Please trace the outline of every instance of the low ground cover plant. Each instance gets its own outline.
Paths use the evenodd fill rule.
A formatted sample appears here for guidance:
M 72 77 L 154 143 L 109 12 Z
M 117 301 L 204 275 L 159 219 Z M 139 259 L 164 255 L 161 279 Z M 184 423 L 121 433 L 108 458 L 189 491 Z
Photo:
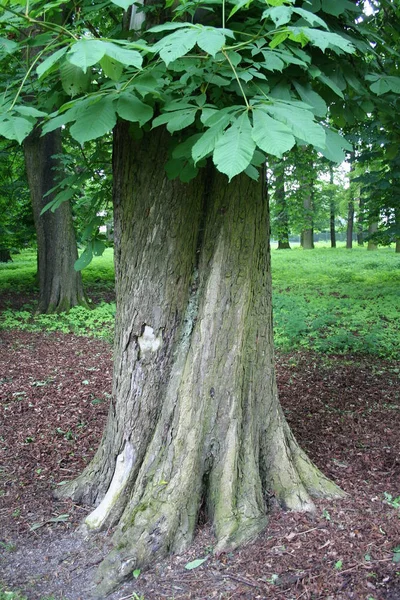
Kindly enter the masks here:
M 355 248 L 349 251 L 342 247 L 334 249 L 321 246 L 312 251 L 304 251 L 298 247 L 288 251 L 272 251 L 272 260 L 275 346 L 282 351 L 305 349 L 329 353 L 353 353 L 374 355 L 383 358 L 393 358 L 397 356 L 400 336 L 400 305 L 398 294 L 400 279 L 400 259 L 391 248 L 382 248 L 375 252 L 369 252 L 364 248 Z M 102 302 L 90 309 L 77 307 L 62 315 L 35 315 L 33 302 L 16 311 L 11 307 L 5 309 L 0 316 L 0 328 L 33 331 L 43 330 L 94 336 L 111 341 L 113 337 L 115 302 Z M 36 253 L 28 250 L 17 256 L 14 262 L 0 266 L 0 291 L 31 291 L 35 288 Z M 95 258 L 83 272 L 85 287 L 96 293 L 114 289 L 114 278 L 112 249 L 107 249 L 103 256 Z

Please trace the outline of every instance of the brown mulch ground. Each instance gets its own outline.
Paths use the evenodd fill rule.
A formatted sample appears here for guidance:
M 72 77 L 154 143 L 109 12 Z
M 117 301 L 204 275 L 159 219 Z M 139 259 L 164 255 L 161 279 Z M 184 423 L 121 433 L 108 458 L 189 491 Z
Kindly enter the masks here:
M 301 444 L 321 469 L 338 483 L 350 496 L 341 502 L 318 501 L 315 515 L 273 512 L 267 531 L 253 542 L 236 552 L 208 558 L 198 569 L 185 570 L 187 562 L 210 554 L 214 540 L 207 526 L 203 526 L 189 551 L 183 556 L 174 556 L 157 564 L 110 596 L 110 600 L 212 599 L 216 598 L 286 600 L 315 599 L 400 600 L 400 565 L 393 561 L 395 548 L 400 546 L 400 509 L 385 503 L 385 494 L 400 496 L 400 413 L 399 364 L 356 357 L 326 357 L 303 353 L 277 357 L 280 395 L 287 417 Z M 20 589 L 31 600 L 47 597 L 72 600 L 89 600 L 96 567 L 109 543 L 110 531 L 85 541 L 75 528 L 88 508 L 52 500 L 51 491 L 54 485 L 79 473 L 91 457 L 101 436 L 111 387 L 111 349 L 105 342 L 71 335 L 17 332 L 0 332 L 0 581 L 6 589 Z

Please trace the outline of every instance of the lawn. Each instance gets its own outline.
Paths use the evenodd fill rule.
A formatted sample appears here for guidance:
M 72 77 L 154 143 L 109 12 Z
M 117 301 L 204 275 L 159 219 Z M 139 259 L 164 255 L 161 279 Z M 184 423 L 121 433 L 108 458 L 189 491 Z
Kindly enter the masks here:
M 321 245 L 313 251 L 304 251 L 298 247 L 288 251 L 272 250 L 273 293 L 275 341 L 276 348 L 282 351 L 305 349 L 319 352 L 344 354 L 349 353 L 366 354 L 388 359 L 397 357 L 400 339 L 400 256 L 395 254 L 392 248 L 383 248 L 373 252 L 357 247 L 350 251 L 342 247 L 332 249 Z M 95 258 L 83 272 L 84 285 L 93 301 L 93 308 L 89 311 L 80 307 L 73 309 L 67 314 L 57 316 L 41 315 L 33 316 L 34 306 L 36 255 L 31 251 L 25 251 L 16 256 L 13 263 L 0 265 L 0 291 L 9 294 L 10 298 L 0 320 L 0 327 L 4 329 L 16 328 L 27 331 L 50 330 L 76 333 L 112 340 L 115 311 L 113 299 L 114 274 L 112 249 L 107 249 L 103 256 Z M 16 308 L 12 301 L 15 292 L 26 296 L 26 303 Z

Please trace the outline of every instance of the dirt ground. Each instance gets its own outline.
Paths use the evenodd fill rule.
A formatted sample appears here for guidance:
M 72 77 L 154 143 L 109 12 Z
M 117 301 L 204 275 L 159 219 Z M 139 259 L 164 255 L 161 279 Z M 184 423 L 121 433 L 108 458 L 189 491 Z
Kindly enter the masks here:
M 172 556 L 142 572 L 107 598 L 111 600 L 207 599 L 330 600 L 400 600 L 400 497 L 400 408 L 399 363 L 390 363 L 359 357 L 329 357 L 304 353 L 278 356 L 277 365 L 280 397 L 289 422 L 301 444 L 319 467 L 349 494 L 341 501 L 317 501 L 315 514 L 295 514 L 275 509 L 264 534 L 238 551 L 213 557 L 214 538 L 206 522 L 201 525 L 191 548 L 183 556 Z M 110 545 L 112 530 L 86 540 L 76 528 L 90 508 L 53 500 L 52 489 L 80 472 L 93 455 L 100 438 L 106 417 L 111 388 L 111 347 L 97 340 L 71 335 L 17 332 L 0 332 L 0 589 L 19 590 L 30 600 L 48 599 L 91 600 L 97 566 Z M 193 559 L 206 558 L 202 565 L 191 570 L 185 568 Z

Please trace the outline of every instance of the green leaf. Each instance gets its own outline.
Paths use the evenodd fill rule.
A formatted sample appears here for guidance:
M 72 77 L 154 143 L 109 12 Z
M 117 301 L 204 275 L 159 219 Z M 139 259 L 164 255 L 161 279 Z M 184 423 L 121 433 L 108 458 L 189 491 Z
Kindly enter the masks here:
M 92 242 L 92 247 L 93 255 L 96 256 L 102 256 L 103 253 L 106 248 L 105 244 L 102 240 L 96 239 L 95 238 Z
M 116 118 L 115 107 L 113 103 L 113 98 L 109 96 L 102 96 L 97 102 L 90 104 L 80 113 L 78 113 L 76 121 L 70 129 L 71 136 L 78 141 L 82 145 L 87 141 L 101 137 L 112 130 L 116 123 Z
M 265 69 L 273 71 L 276 70 L 282 72 L 283 68 L 284 68 L 285 64 L 278 54 L 270 50 L 268 51 L 263 51 L 264 61 L 262 65 Z
M 183 56 L 189 52 L 196 44 L 198 35 L 198 29 L 190 28 L 187 27 L 165 37 L 156 44 L 152 49 L 158 51 L 160 56 L 166 65 Z
M 213 152 L 217 142 L 222 136 L 224 130 L 232 119 L 231 115 L 225 113 L 219 121 L 208 129 L 193 146 L 192 151 L 192 157 L 195 164 Z
M 117 114 L 123 119 L 133 122 L 138 122 L 141 127 L 153 117 L 153 108 L 139 100 L 136 96 L 128 92 L 122 92 L 117 103 Z
M 355 49 L 352 43 L 343 37 L 337 34 L 330 32 L 323 31 L 316 29 L 312 29 L 305 27 L 301 28 L 304 34 L 310 42 L 314 45 L 318 47 L 324 52 L 328 47 L 340 49 L 341 51 L 349 53 L 354 53 Z
M 89 67 L 99 62 L 103 57 L 106 52 L 105 47 L 106 44 L 100 40 L 97 40 L 82 38 L 73 45 L 67 55 L 67 58 L 70 63 L 80 68 L 85 74 Z
M 251 161 L 256 145 L 252 137 L 252 129 L 247 112 L 238 117 L 216 142 L 215 149 L 213 153 L 213 161 L 219 171 L 226 174 L 230 180 L 236 175 L 242 172 L 247 168 Z
M 170 112 L 165 113 L 159 116 L 154 119 L 152 124 L 153 128 L 163 124 L 167 124 L 167 130 L 171 133 L 181 130 L 189 126 L 194 122 L 195 118 L 198 108 L 192 108 L 190 109 L 186 109 Z
M 271 8 L 266 9 L 262 14 L 262 18 L 270 18 L 274 23 L 277 28 L 289 22 L 294 9 L 283 5 Z
M 111 0 L 112 4 L 124 9 L 126 11 L 131 7 L 133 3 L 132 0 Z
M 244 173 L 252 179 L 256 181 L 258 181 L 259 177 L 259 172 L 256 167 L 255 167 L 251 164 L 245 169 Z
M 14 106 L 14 110 L 20 114 L 24 116 L 36 118 L 39 117 L 44 117 L 48 114 L 35 108 L 31 106 L 25 106 L 27 105 L 23 106 Z
M 62 86 L 65 92 L 72 97 L 88 90 L 91 82 L 91 72 L 84 73 L 81 68 L 65 60 L 60 68 L 60 74 Z
M 329 160 L 330 160 L 336 163 L 340 163 L 344 161 L 346 155 L 344 150 L 350 151 L 353 149 L 346 139 L 336 132 L 328 129 L 326 131 L 326 137 L 325 146 L 321 148 L 318 148 L 318 151 Z
M 113 59 L 106 55 L 100 60 L 100 65 L 105 75 L 115 82 L 119 81 L 123 72 L 123 65 L 119 62 Z
M 322 9 L 325 13 L 337 16 L 341 15 L 345 10 L 350 10 L 360 12 L 352 3 L 347 0 L 322 0 Z
M 225 45 L 226 41 L 225 35 L 221 32 L 223 31 L 213 28 L 203 28 L 197 38 L 197 45 L 203 50 L 214 57 L 221 49 Z
M 252 135 L 253 139 L 259 148 L 268 154 L 280 157 L 295 145 L 295 138 L 290 128 L 283 123 L 274 119 L 263 110 L 258 108 L 253 108 L 253 130 Z
M 105 54 L 112 59 L 116 60 L 121 63 L 128 66 L 133 66 L 140 69 L 142 65 L 143 59 L 141 55 L 137 50 L 124 47 L 120 46 L 111 42 L 101 42 L 105 51 Z
M 58 50 L 51 55 L 46 58 L 42 63 L 40 63 L 36 69 L 36 72 L 39 78 L 49 71 L 53 65 L 57 63 L 60 58 L 67 52 L 68 48 L 65 47 Z
M 91 245 L 86 248 L 79 258 L 75 261 L 74 266 L 74 270 L 76 271 L 80 271 L 89 265 L 93 257 L 93 256 Z
M 176 30 L 182 28 L 188 28 L 189 24 L 185 22 L 168 22 L 161 25 L 158 25 L 153 27 L 148 30 L 151 32 L 155 32 L 155 33 L 172 30 Z
M 333 80 L 322 73 L 321 73 L 316 76 L 317 79 L 326 85 L 337 95 L 344 100 L 344 96 L 341 90 L 338 86 Z
M 140 576 L 141 570 L 139 569 L 137 569 L 133 571 L 132 574 L 134 578 L 135 579 L 136 579 Z
M 324 29 L 328 29 L 328 27 L 326 23 L 319 17 L 313 13 L 303 9 L 299 8 L 293 7 L 293 12 L 299 15 L 300 16 L 305 20 L 312 25 L 316 24 L 324 28 Z
M 304 102 L 312 107 L 314 114 L 321 117 L 325 117 L 327 110 L 327 106 L 323 98 L 313 90 L 310 84 L 303 86 L 294 80 L 293 84 L 295 88 L 303 102 Z
M 292 105 L 276 105 L 270 106 L 266 106 L 267 111 L 278 120 L 286 124 L 291 130 L 294 135 L 305 142 L 317 147 L 325 147 L 325 132 L 323 128 L 313 120 L 313 114 L 309 111 L 301 109 Z
M 341 569 L 343 565 L 343 561 L 342 560 L 338 560 L 335 564 L 335 568 L 336 570 L 340 570 Z
M 74 188 L 67 188 L 58 193 L 55 197 L 42 208 L 40 215 L 43 215 L 46 211 L 50 209 L 54 213 L 57 208 L 64 202 L 70 200 L 74 196 L 76 192 Z
M 34 126 L 34 121 L 25 119 L 21 117 L 12 117 L 12 116 L 7 119 L 0 122 L 0 136 L 3 136 L 8 139 L 13 140 L 17 140 L 21 144 L 23 141 L 29 134 L 32 130 Z
M 278 33 L 274 35 L 269 45 L 272 49 L 276 47 L 285 41 L 289 36 L 289 32 L 287 31 L 279 31 Z
M 0 38 L 0 51 L 2 51 L 6 54 L 11 54 L 19 48 L 17 47 L 19 47 L 17 43 L 7 38 Z
M 205 557 L 200 559 L 195 559 L 195 560 L 190 562 L 185 565 L 185 569 L 187 570 L 191 570 L 196 568 L 203 564 L 208 558 L 208 556 Z

